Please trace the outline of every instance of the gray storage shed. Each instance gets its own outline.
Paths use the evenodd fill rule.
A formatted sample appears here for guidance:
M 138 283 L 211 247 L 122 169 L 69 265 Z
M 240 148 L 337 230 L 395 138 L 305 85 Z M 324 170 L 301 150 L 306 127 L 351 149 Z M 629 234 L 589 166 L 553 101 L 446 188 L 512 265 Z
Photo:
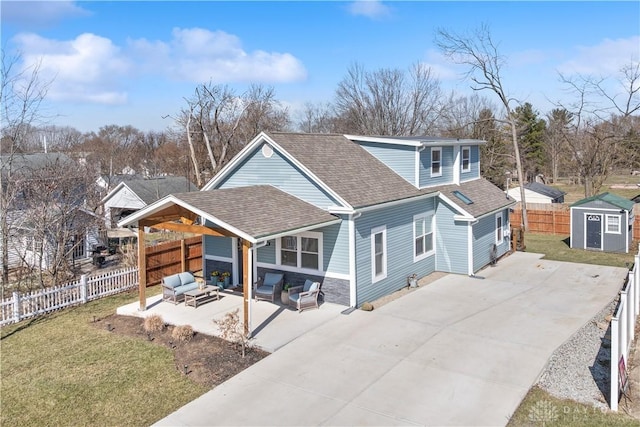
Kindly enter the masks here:
M 571 218 L 571 229 L 570 248 L 598 250 L 610 252 L 628 253 L 633 234 L 633 225 L 634 221 L 633 212 L 634 202 L 611 193 L 606 192 L 601 194 L 586 198 L 572 204 L 570 208 Z

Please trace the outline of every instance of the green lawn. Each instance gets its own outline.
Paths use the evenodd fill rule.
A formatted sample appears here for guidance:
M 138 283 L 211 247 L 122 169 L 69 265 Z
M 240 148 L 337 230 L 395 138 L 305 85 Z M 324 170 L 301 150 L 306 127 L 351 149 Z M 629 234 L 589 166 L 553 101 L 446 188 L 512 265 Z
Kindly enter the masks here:
M 599 251 L 590 251 L 570 248 L 568 236 L 529 233 L 525 233 L 525 240 L 526 252 L 538 253 L 545 254 L 545 259 L 570 262 L 622 267 L 629 267 L 633 265 L 634 259 L 634 253 L 637 254 L 637 243 L 632 246 L 629 254 L 606 253 Z
M 148 425 L 160 419 L 204 393 L 206 389 L 188 380 L 174 368 L 173 356 L 170 350 L 145 341 L 116 335 L 92 325 L 94 315 L 99 319 L 114 313 L 116 308 L 136 299 L 136 292 L 110 297 L 54 314 L 1 329 L 1 347 L 0 386 L 2 406 L 0 424 L 7 426 L 86 425 L 109 426 L 135 426 Z M 158 290 L 149 289 L 149 295 Z
M 608 411 L 604 411 L 594 407 L 567 400 L 558 399 L 535 387 L 530 390 L 509 422 L 506 427 L 537 426 L 570 427 L 614 427 L 639 426 L 640 422 L 621 412 L 616 413 Z

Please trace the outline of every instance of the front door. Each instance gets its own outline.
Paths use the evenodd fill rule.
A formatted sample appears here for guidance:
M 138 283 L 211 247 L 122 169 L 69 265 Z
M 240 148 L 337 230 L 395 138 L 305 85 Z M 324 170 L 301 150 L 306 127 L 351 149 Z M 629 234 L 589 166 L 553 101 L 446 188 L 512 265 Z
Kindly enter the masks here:
M 602 249 L 602 214 L 586 214 L 586 248 L 591 249 Z

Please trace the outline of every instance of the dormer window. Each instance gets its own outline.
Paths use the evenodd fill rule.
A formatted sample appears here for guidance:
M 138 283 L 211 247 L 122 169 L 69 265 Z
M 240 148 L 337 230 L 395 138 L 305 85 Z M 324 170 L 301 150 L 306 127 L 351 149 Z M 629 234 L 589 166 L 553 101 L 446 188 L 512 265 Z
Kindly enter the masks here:
M 461 150 L 461 169 L 464 174 L 464 172 L 468 172 L 471 170 L 470 163 L 470 147 L 462 147 Z
M 434 177 L 442 176 L 442 150 L 439 146 L 438 148 L 431 148 L 431 176 Z

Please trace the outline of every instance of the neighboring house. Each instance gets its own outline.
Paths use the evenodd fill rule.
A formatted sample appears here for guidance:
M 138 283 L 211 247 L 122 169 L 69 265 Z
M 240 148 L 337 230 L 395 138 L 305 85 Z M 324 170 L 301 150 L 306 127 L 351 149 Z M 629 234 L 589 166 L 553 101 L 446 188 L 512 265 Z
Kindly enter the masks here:
M 546 204 L 551 203 L 564 203 L 564 197 L 566 193 L 554 188 L 538 182 L 531 182 L 524 185 L 526 202 L 529 203 L 542 203 Z M 520 187 L 515 187 L 508 190 L 508 195 L 517 201 L 521 201 Z
M 87 189 L 85 184 L 66 171 L 78 169 L 76 163 L 63 153 L 37 153 L 35 154 L 17 154 L 10 156 L 0 156 L 3 198 L 6 204 L 3 208 L 7 223 L 2 232 L 7 233 L 8 263 L 10 269 L 26 265 L 41 268 L 48 268 L 63 259 L 73 260 L 91 257 L 91 249 L 100 243 L 96 215 L 86 209 L 85 202 Z
M 198 191 L 198 188 L 185 177 L 167 176 L 152 178 L 144 178 L 137 176 L 134 178 L 130 175 L 122 175 L 123 179 L 117 178 L 121 181 L 103 198 L 101 203 L 104 209 L 105 221 L 107 228 L 114 228 L 118 221 L 146 206 L 170 194 L 194 191 Z
M 628 253 L 630 244 L 633 238 L 634 212 L 633 214 L 634 202 L 608 192 L 577 201 L 571 205 L 571 229 L 570 248 L 598 250 L 610 252 Z
M 283 272 L 287 283 L 297 284 L 309 279 L 321 282 L 325 301 L 356 307 L 407 286 L 408 277 L 414 274 L 419 278 L 436 271 L 473 275 L 509 251 L 509 209 L 516 203 L 498 188 L 480 176 L 480 146 L 485 141 L 420 137 L 371 137 L 365 136 L 263 132 L 244 147 L 200 192 L 173 194 L 128 217 L 121 225 L 150 224 L 168 220 L 172 212 L 175 219 L 193 214 L 183 225 L 188 226 L 196 214 L 211 233 L 204 236 L 204 271 L 207 276 L 213 269 L 231 271 L 233 283 L 239 283 L 244 261 L 249 263 L 249 278 L 262 277 L 269 271 Z

